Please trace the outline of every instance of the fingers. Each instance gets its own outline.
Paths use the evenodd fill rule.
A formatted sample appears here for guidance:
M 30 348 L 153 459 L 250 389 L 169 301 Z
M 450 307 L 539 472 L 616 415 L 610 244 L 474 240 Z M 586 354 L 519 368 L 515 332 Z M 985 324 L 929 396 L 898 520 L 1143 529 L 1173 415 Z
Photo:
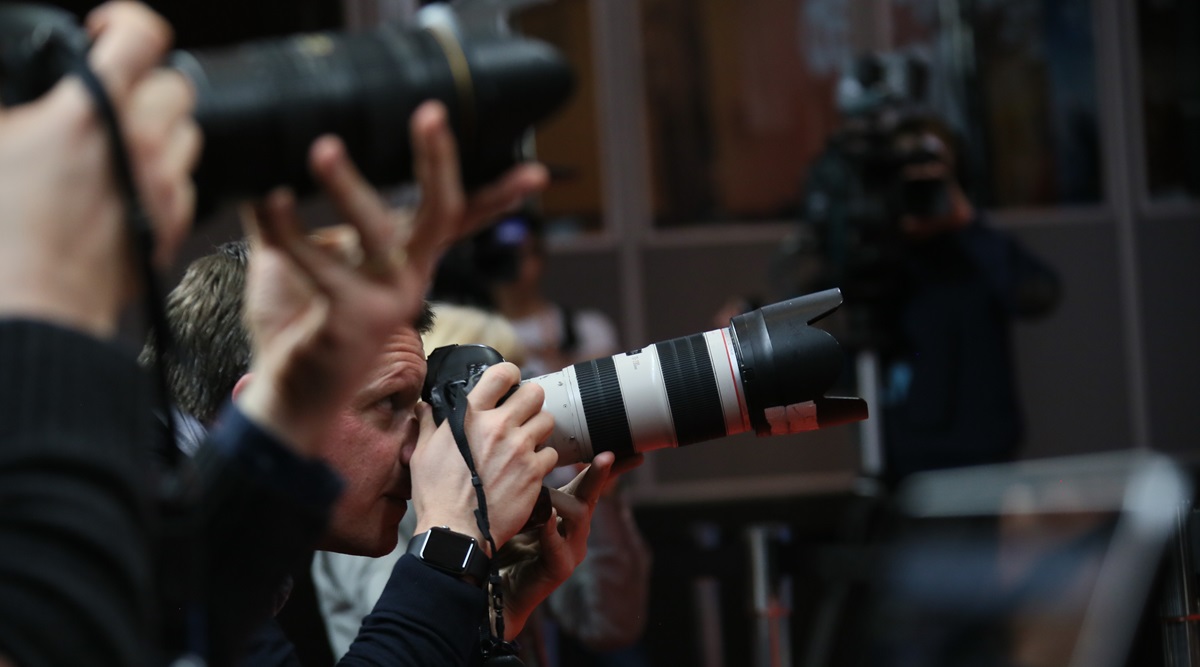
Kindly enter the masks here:
M 253 210 L 253 224 L 247 226 L 249 230 L 257 232 L 257 237 L 264 246 L 273 247 L 286 255 L 305 276 L 313 288 L 326 295 L 339 294 L 344 288 L 344 283 L 354 271 L 345 264 L 344 256 L 336 249 L 319 247 L 309 236 L 297 212 L 295 199 L 290 190 L 280 188 L 271 192 Z
M 438 102 L 423 103 L 415 112 L 411 120 L 411 132 L 414 151 L 414 171 L 421 188 L 421 201 L 418 219 L 422 223 L 417 226 L 408 242 L 408 254 L 416 259 L 430 258 L 433 262 L 441 248 L 459 236 L 458 228 L 465 208 L 465 196 L 462 189 L 460 168 L 455 140 L 450 130 L 445 108 Z
M 551 511 L 551 516 L 539 529 L 539 536 L 544 546 L 544 551 L 547 545 L 552 545 L 564 541 L 565 537 L 560 531 L 560 515 L 556 506 Z M 552 499 L 555 491 L 551 490 Z
M 610 452 L 603 452 L 595 457 L 591 465 L 568 484 L 561 488 L 562 492 L 570 494 L 590 507 L 594 507 L 600 497 L 606 483 L 615 460 L 615 456 Z
M 485 410 L 494 408 L 503 396 L 514 386 L 520 383 L 520 369 L 507 361 L 490 367 L 484 372 L 477 385 L 469 392 L 468 401 L 474 410 Z M 510 400 L 517 397 L 526 388 L 522 387 Z M 525 403 L 526 399 L 518 398 L 518 403 Z
M 135 166 L 142 198 L 156 225 L 156 261 L 159 266 L 167 266 L 184 236 L 193 214 L 195 195 L 190 173 L 200 154 L 202 139 L 201 131 L 190 114 L 195 94 L 190 84 L 178 73 L 159 68 L 138 82 L 127 102 L 123 126 L 128 139 L 128 147 Z
M 342 141 L 336 137 L 329 135 L 317 138 L 310 150 L 310 167 L 317 179 L 323 186 L 343 218 L 358 230 L 363 256 L 363 263 L 377 272 L 395 268 L 390 259 L 396 240 L 396 227 L 386 204 L 375 189 L 365 179 L 351 160 Z
M 89 62 L 104 83 L 109 94 L 118 105 L 131 91 L 138 79 L 160 62 L 172 40 L 172 31 L 167 22 L 139 2 L 109 2 L 88 14 L 86 27 L 95 40 L 89 54 Z
M 614 462 L 609 475 L 610 479 L 625 473 L 638 467 L 644 462 L 644 454 L 635 454 L 635 455 L 619 459 Z
M 262 201 L 251 207 L 243 209 L 243 223 L 252 241 L 287 252 L 290 247 L 303 243 L 302 223 L 297 215 L 295 200 L 291 192 L 282 187 L 269 193 Z
M 535 451 L 534 458 L 539 473 L 539 477 L 544 477 L 557 466 L 558 458 L 558 451 L 552 448 L 546 447 Z M 551 490 L 553 496 L 554 490 Z
M 434 419 L 432 406 L 422 401 L 417 403 L 415 407 L 415 412 L 419 425 L 420 440 L 426 438 L 434 432 L 438 427 Z
M 165 69 L 158 69 L 148 74 L 130 94 L 130 116 L 125 131 L 136 139 L 165 136 L 182 119 L 188 117 L 195 103 L 195 91 L 187 79 L 177 72 Z
M 408 244 L 409 256 L 417 261 L 435 260 L 443 247 L 492 221 L 502 213 L 515 209 L 531 195 L 544 189 L 549 184 L 549 174 L 544 166 L 537 164 L 522 164 L 511 169 L 496 182 L 473 193 L 468 202 L 462 188 L 460 167 L 455 139 L 449 127 L 445 109 L 439 102 L 431 101 L 418 108 L 412 119 L 412 134 L 416 174 L 422 190 L 422 200 L 418 218 L 419 222 Z
M 459 232 L 461 236 L 475 231 L 480 227 L 493 221 L 502 214 L 516 209 L 531 196 L 545 189 L 549 183 L 549 172 L 543 165 L 534 163 L 516 165 L 507 172 L 496 182 L 478 190 L 472 194 L 463 227 Z

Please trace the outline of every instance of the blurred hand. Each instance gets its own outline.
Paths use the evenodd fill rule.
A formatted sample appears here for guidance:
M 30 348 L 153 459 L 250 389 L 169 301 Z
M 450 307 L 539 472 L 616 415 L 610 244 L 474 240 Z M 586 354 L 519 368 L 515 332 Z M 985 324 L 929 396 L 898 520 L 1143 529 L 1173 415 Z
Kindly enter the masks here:
M 113 335 L 120 310 L 139 288 L 124 221 L 125 209 L 112 175 L 113 159 L 105 128 L 95 113 L 92 100 L 78 77 L 67 77 L 40 99 L 0 113 L 0 228 L 0 314 L 49 320 L 102 337 Z M 142 203 L 154 223 L 157 239 L 155 259 L 160 266 L 168 264 L 190 224 L 194 199 L 190 173 L 200 151 L 201 135 L 190 115 L 194 94 L 183 76 L 158 67 L 172 40 L 170 26 L 145 6 L 131 2 L 111 2 L 90 13 L 85 25 L 95 41 L 88 60 L 108 92 L 121 124 Z
M 592 516 L 605 488 L 614 477 L 614 456 L 610 451 L 596 456 L 592 463 L 570 483 L 550 493 L 554 509 L 551 519 L 535 535 L 521 535 L 514 538 L 500 555 L 503 567 L 506 639 L 513 639 L 518 635 L 534 609 L 567 579 L 586 556 Z M 641 457 L 622 461 L 621 472 L 640 464 Z
M 907 166 L 902 173 L 902 178 L 912 181 L 924 180 L 929 181 L 943 181 L 946 189 L 947 205 L 945 211 L 938 215 L 925 216 L 907 215 L 900 219 L 900 228 L 909 238 L 920 241 L 967 227 L 975 217 L 974 208 L 954 176 L 952 167 L 944 162 L 934 161 Z
M 551 448 L 537 449 L 553 430 L 553 415 L 541 410 L 544 394 L 541 387 L 532 383 L 523 385 L 500 405 L 495 405 L 520 379 L 520 370 L 510 362 L 489 367 L 469 395 L 464 427 L 478 474 L 482 481 L 489 513 L 489 528 L 498 548 L 513 537 L 529 518 L 545 477 L 557 463 L 557 452 Z M 477 501 L 468 470 L 453 438 L 448 421 L 439 427 L 434 424 L 431 410 L 423 406 L 421 436 L 411 460 L 413 502 L 418 521 L 414 532 L 418 534 L 434 526 L 447 526 L 458 532 L 474 536 L 490 555 L 490 548 L 479 531 L 474 516 Z
M 424 297 L 440 256 L 454 241 L 544 187 L 549 179 L 542 165 L 521 164 L 467 200 L 462 188 L 456 148 L 442 104 L 428 101 L 416 110 L 411 120 L 415 168 L 423 199 L 414 216 L 390 210 L 378 192 L 357 172 L 340 140 L 326 136 L 315 141 L 310 153 L 311 170 L 348 224 L 308 236 L 297 215 L 294 197 L 286 191 L 273 192 L 260 206 L 244 211 L 252 248 L 250 269 L 247 278 L 246 308 L 253 349 L 253 379 L 237 399 L 246 414 L 307 454 L 313 453 L 335 418 L 364 380 L 387 339 L 401 327 L 412 327 L 423 309 Z

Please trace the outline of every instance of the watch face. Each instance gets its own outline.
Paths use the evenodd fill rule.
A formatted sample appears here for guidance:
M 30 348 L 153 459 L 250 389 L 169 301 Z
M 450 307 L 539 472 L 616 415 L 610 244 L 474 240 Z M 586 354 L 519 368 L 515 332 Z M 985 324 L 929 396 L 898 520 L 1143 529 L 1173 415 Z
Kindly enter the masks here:
M 434 528 L 429 531 L 428 538 L 422 549 L 421 558 L 440 567 L 458 572 L 465 572 L 468 559 L 475 544 L 473 538 L 443 529 Z

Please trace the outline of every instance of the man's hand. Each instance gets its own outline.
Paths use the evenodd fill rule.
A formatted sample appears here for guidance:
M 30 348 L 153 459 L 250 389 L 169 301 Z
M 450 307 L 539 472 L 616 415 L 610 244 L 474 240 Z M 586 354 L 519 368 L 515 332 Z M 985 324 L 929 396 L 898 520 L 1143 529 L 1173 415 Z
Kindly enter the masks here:
M 537 449 L 553 430 L 553 416 L 541 410 L 544 394 L 540 386 L 531 383 L 523 385 L 500 405 L 495 405 L 520 379 L 520 370 L 510 362 L 489 367 L 468 397 L 465 430 L 477 471 L 483 484 L 489 515 L 490 532 L 498 547 L 508 541 L 528 520 L 545 476 L 557 463 L 557 452 L 551 448 Z M 469 472 L 446 421 L 439 427 L 434 425 L 431 409 L 422 404 L 421 435 L 411 461 L 414 509 L 418 518 L 417 535 L 434 526 L 444 526 L 476 538 L 485 550 L 491 550 L 476 525 L 474 514 L 477 503 Z
M 0 314 L 49 320 L 102 337 L 113 335 L 121 307 L 136 293 L 138 275 L 130 253 L 123 201 L 115 186 L 112 149 L 91 98 L 78 77 L 68 76 L 39 100 L 10 109 L 0 109 L 0 201 L 5 202 L 0 220 Z M 190 115 L 194 94 L 182 75 L 158 67 L 172 40 L 170 27 L 147 7 L 130 1 L 104 4 L 89 15 L 86 26 L 95 41 L 88 60 L 105 87 L 121 123 L 141 200 L 154 224 L 157 238 L 155 257 L 160 266 L 168 264 L 192 220 L 193 194 L 190 174 L 200 150 L 201 134 Z
M 401 327 L 413 326 L 423 308 L 423 299 L 442 253 L 456 240 L 545 186 L 549 176 L 541 165 L 518 165 L 493 184 L 468 197 L 463 193 L 455 143 L 442 104 L 430 101 L 417 109 L 411 121 L 415 163 L 422 199 L 415 216 L 392 211 L 352 164 L 341 141 L 331 136 L 316 140 L 310 153 L 311 170 L 349 225 L 309 236 L 300 223 L 292 196 L 280 190 L 246 216 L 252 242 L 252 259 L 247 281 L 246 311 L 253 347 L 253 380 L 237 400 L 248 415 L 306 453 L 312 453 L 376 360 L 384 342 Z
M 505 639 L 513 639 L 518 635 L 533 610 L 567 579 L 586 556 L 591 519 L 595 508 L 614 472 L 614 455 L 610 452 L 603 452 L 595 457 L 592 463 L 570 483 L 550 493 L 554 509 L 551 519 L 539 530 L 535 543 L 533 537 L 519 536 L 509 544 L 518 555 L 515 562 L 506 563 L 502 571 L 505 590 Z M 621 469 L 626 470 L 640 463 L 641 457 L 622 462 Z

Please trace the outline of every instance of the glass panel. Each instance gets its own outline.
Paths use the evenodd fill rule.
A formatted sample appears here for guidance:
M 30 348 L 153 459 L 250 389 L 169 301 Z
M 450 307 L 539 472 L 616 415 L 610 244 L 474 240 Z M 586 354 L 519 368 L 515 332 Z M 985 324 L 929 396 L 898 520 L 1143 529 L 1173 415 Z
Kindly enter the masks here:
M 974 185 L 986 207 L 1037 206 L 1099 201 L 1101 195 L 1092 24 L 1089 0 L 641 0 L 646 96 L 656 224 L 666 226 L 728 220 L 795 219 L 800 189 L 831 133 L 843 124 L 836 101 L 840 76 L 859 51 L 870 50 L 888 57 L 915 59 L 926 66 L 925 98 L 905 103 L 934 109 L 967 135 Z
M 577 77 L 575 93 L 565 106 L 537 128 L 535 134 L 535 154 L 551 169 L 552 185 L 541 197 L 540 208 L 547 221 L 548 234 L 569 235 L 602 229 L 603 189 L 598 134 L 596 78 L 593 65 L 592 32 L 588 0 L 557 0 L 525 9 L 514 20 L 515 28 L 523 34 L 543 40 L 559 49 L 571 64 Z
M 1140 0 L 1138 7 L 1138 25 L 1145 138 L 1149 193 L 1152 198 L 1162 200 L 1200 198 L 1200 4 L 1194 0 Z
M 989 175 L 982 192 L 985 204 L 1000 207 L 1096 202 L 1101 198 L 1094 45 L 1090 0 L 978 0 L 973 22 L 976 49 L 979 132 Z
M 835 73 L 827 62 L 810 63 L 811 57 L 799 46 L 811 20 L 795 0 L 641 0 L 646 88 L 646 109 L 649 131 L 655 217 L 658 225 L 675 225 L 708 221 L 795 218 L 799 188 L 811 163 L 838 119 L 833 104 Z

